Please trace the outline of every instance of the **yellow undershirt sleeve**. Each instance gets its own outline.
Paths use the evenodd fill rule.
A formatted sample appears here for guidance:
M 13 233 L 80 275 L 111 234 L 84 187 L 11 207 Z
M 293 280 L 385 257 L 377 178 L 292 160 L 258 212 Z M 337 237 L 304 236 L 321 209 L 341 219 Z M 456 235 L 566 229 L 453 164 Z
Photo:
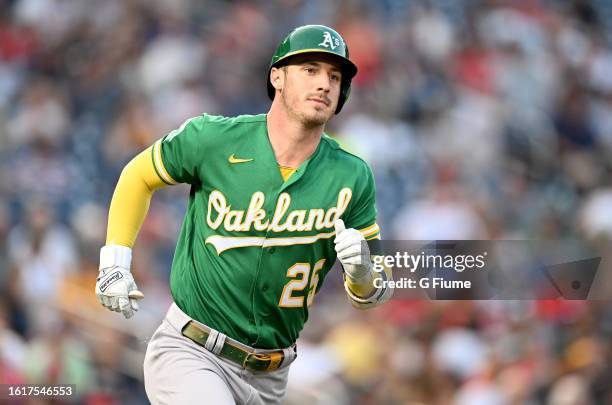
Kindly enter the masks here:
M 154 167 L 152 157 L 152 147 L 149 147 L 131 160 L 124 168 L 115 189 L 110 206 L 109 212 L 106 245 L 112 244 L 132 247 L 148 211 L 151 198 L 154 191 L 167 185 L 157 174 Z

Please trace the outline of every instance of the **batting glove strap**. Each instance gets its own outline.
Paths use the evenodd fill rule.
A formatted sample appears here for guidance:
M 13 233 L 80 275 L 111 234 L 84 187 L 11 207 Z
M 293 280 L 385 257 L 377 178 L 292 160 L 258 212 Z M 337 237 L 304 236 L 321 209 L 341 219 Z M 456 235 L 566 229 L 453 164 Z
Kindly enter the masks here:
M 132 254 L 132 249 L 128 247 L 119 245 L 107 245 L 102 247 L 100 253 L 100 263 L 99 270 L 101 271 L 107 269 L 116 267 L 120 267 L 129 271 L 131 262 Z
M 343 265 L 345 273 L 345 277 L 350 279 L 353 284 L 363 284 L 369 280 L 372 272 L 371 268 L 371 264 L 369 265 Z
M 344 280 L 344 287 L 349 298 L 354 302 L 363 306 L 371 307 L 387 301 L 391 297 L 393 290 L 385 283 L 385 287 L 375 289 L 374 293 L 368 297 L 360 297 L 354 294 L 350 289 L 348 285 L 347 279 L 347 275 L 345 273 Z M 387 273 L 383 271 L 379 273 L 381 278 L 382 278 L 383 282 L 388 280 Z M 378 277 L 376 274 L 374 277 Z

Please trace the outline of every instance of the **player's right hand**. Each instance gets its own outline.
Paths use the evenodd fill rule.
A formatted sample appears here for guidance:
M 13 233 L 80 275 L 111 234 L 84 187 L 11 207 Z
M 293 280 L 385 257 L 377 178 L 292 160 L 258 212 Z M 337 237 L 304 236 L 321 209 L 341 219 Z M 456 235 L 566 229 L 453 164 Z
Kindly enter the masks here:
M 129 269 L 131 258 L 131 249 L 127 247 L 116 245 L 107 245 L 102 248 L 100 255 L 100 269 L 96 284 L 95 290 L 98 301 L 105 307 L 110 310 L 117 312 L 121 312 L 126 318 L 131 318 L 134 314 L 139 309 L 137 300 L 144 298 L 143 294 L 139 291 L 132 275 Z

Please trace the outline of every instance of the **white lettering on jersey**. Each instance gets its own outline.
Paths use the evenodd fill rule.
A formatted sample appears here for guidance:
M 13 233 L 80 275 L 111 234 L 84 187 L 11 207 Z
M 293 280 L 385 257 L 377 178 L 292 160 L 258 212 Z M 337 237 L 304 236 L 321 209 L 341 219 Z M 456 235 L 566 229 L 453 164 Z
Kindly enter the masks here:
M 291 196 L 287 193 L 280 193 L 271 220 L 266 220 L 267 214 L 263 208 L 265 201 L 264 193 L 258 191 L 252 195 L 247 210 L 232 210 L 224 194 L 218 190 L 212 191 L 209 196 L 207 215 L 207 223 L 210 228 L 216 230 L 222 225 L 226 231 L 235 232 L 248 232 L 253 228 L 258 231 L 285 232 L 283 231 L 300 232 L 333 228 L 335 220 L 341 217 L 347 208 L 352 197 L 352 189 L 344 188 L 339 191 L 336 206 L 327 209 L 315 208 L 307 210 L 289 210 L 291 202 Z M 286 219 L 282 221 L 286 214 Z

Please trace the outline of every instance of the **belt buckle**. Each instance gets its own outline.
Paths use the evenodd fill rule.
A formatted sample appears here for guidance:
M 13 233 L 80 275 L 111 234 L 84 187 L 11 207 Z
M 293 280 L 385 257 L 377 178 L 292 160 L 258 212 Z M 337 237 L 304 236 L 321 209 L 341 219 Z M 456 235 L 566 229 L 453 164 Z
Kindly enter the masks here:
M 279 368 L 284 358 L 284 353 L 280 351 L 279 352 L 263 353 L 249 353 L 246 357 L 243 363 L 243 367 L 249 369 L 257 371 L 271 371 L 275 370 Z

